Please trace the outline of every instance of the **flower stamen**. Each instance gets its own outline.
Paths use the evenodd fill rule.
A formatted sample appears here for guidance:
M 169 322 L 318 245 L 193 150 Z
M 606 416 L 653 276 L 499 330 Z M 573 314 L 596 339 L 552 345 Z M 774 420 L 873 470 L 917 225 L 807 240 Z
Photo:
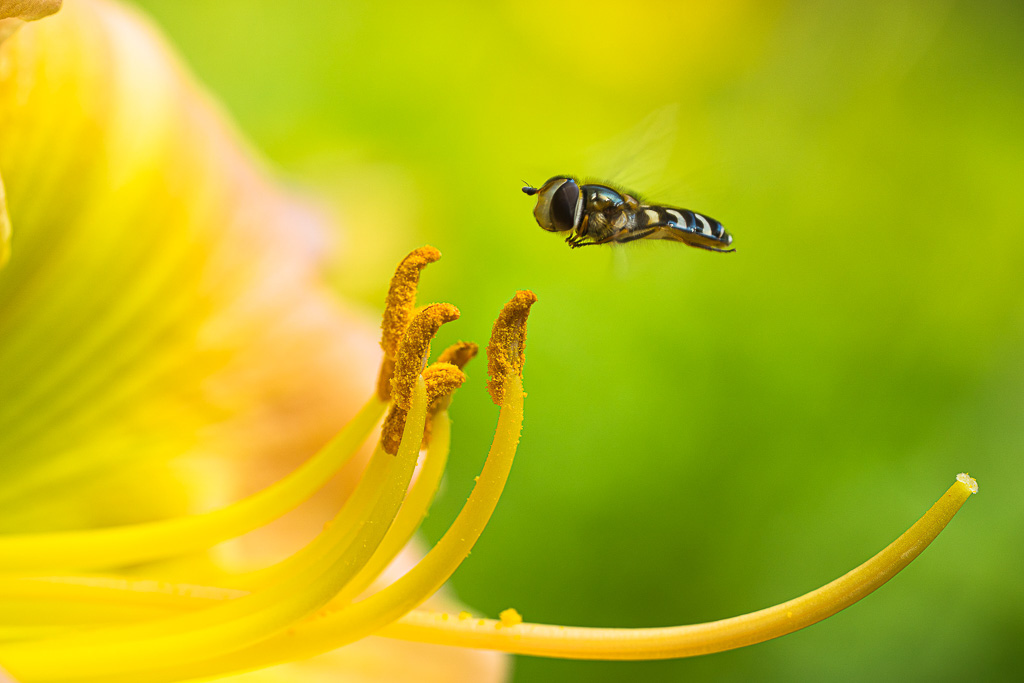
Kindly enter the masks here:
M 385 421 L 382 431 L 382 443 L 386 452 L 396 454 L 403 430 L 407 413 L 411 406 L 411 390 L 423 371 L 430 352 L 430 343 L 442 324 L 453 321 L 459 317 L 459 310 L 451 304 L 440 303 L 430 305 L 419 311 L 407 327 L 401 345 L 398 350 L 394 370 L 391 395 L 394 402 Z
M 108 683 L 174 680 L 249 670 L 330 650 L 372 633 L 408 640 L 576 659 L 652 659 L 686 657 L 737 648 L 781 636 L 822 620 L 873 592 L 917 557 L 977 489 L 977 483 L 964 473 L 916 524 L 876 556 L 844 576 L 799 598 L 753 613 L 705 624 L 649 629 L 600 629 L 524 623 L 516 610 L 505 610 L 499 620 L 471 618 L 415 609 L 448 579 L 471 549 L 492 514 L 508 476 L 519 439 L 523 415 L 522 375 L 527 316 L 536 296 L 524 290 L 507 303 L 493 329 L 488 349 L 491 395 L 501 406 L 496 435 L 483 469 L 465 506 L 437 545 L 401 579 L 356 603 L 351 602 L 380 572 L 417 529 L 437 489 L 451 443 L 446 401 L 465 377 L 453 361 L 473 357 L 465 344 L 419 374 L 429 352 L 430 338 L 441 324 L 458 316 L 458 309 L 441 303 L 427 308 L 409 325 L 397 358 L 394 397 L 399 410 L 399 384 L 404 371 L 414 374 L 410 405 L 396 459 L 379 447 L 359 485 L 333 524 L 315 541 L 280 566 L 273 578 L 251 593 L 228 589 L 81 577 L 58 579 L 0 581 L 0 595 L 31 596 L 52 600 L 77 594 L 81 600 L 114 605 L 104 616 L 108 623 L 141 618 L 115 606 L 151 613 L 185 612 L 132 627 L 109 627 L 74 636 L 32 636 L 33 642 L 0 647 L 0 655 L 14 670 L 46 681 L 61 669 L 46 657 L 52 652 L 74 656 L 81 673 L 61 680 L 88 680 L 99 672 Z M 427 419 L 434 421 L 434 437 L 416 487 L 408 486 Z M 46 624 L 27 620 L 14 633 L 89 622 L 87 610 L 64 617 L 55 613 Z M 133 645 L 131 656 L 113 663 L 104 645 L 113 638 Z M 173 655 L 178 663 L 155 669 L 145 659 L 159 653 Z M 202 648 L 201 658 L 194 649 L 181 656 L 182 647 Z M 427 407 L 437 402 L 437 412 L 431 416 Z
M 433 418 L 441 412 L 448 409 L 454 391 L 460 387 L 467 377 L 457 365 L 439 360 L 424 371 L 424 379 L 427 385 L 428 399 L 429 403 L 427 409 L 428 418 L 423 443 L 424 447 L 428 446 L 431 440 L 433 425 Z
M 428 417 L 424 434 L 424 446 L 428 444 L 431 431 L 430 418 L 437 413 L 443 403 L 446 407 L 451 395 L 466 379 L 465 375 L 455 366 L 450 363 L 437 362 L 424 369 L 422 376 L 426 385 L 428 401 L 427 413 Z M 382 442 L 385 452 L 396 453 L 401 440 L 408 411 L 393 403 L 382 427 Z
M 132 525 L 74 531 L 0 535 L 0 573 L 51 572 L 94 569 L 138 563 L 199 551 L 257 528 L 283 515 L 318 490 L 356 453 L 384 412 L 385 405 L 375 398 L 369 401 L 332 441 L 294 471 L 265 489 L 229 505 L 206 513 Z
M 478 348 L 477 344 L 470 342 L 459 341 L 445 349 L 438 358 L 438 362 L 450 363 L 461 369 L 478 354 Z
M 385 302 L 385 309 L 382 321 L 382 335 L 381 344 L 384 354 L 377 385 L 377 395 L 383 401 L 389 401 L 392 388 L 392 381 L 399 347 L 413 314 L 420 273 L 429 263 L 437 262 L 441 255 L 435 247 L 425 246 L 413 251 L 400 262 L 392 278 Z
M 520 290 L 503 309 L 492 330 L 490 342 L 487 348 L 489 381 L 488 390 L 495 404 L 502 405 L 504 397 L 504 385 L 511 374 L 521 375 L 525 359 L 526 323 L 530 308 L 536 301 L 536 295 L 530 290 Z
M 208 665 L 202 662 L 227 656 L 278 634 L 322 607 L 363 568 L 382 541 L 405 496 L 415 466 L 426 413 L 426 387 L 421 379 L 413 387 L 413 404 L 407 422 L 407 432 L 397 458 L 373 458 L 385 461 L 388 475 L 376 492 L 368 514 L 351 524 L 330 524 L 314 541 L 287 562 L 288 568 L 268 586 L 238 598 L 198 611 L 130 626 L 101 628 L 81 633 L 0 646 L 0 659 L 17 676 L 43 681 L 56 680 L 101 679 L 108 683 L 116 681 L 171 680 L 194 678 Z M 68 674 L 67 661 L 75 661 L 75 675 Z M 177 672 L 168 679 L 160 678 L 172 669 Z
M 460 314 L 458 309 L 453 305 L 445 303 L 430 304 L 417 313 L 407 327 L 402 343 L 398 350 L 392 383 L 392 400 L 407 411 L 411 408 L 412 390 L 417 378 L 424 369 L 430 352 L 430 344 L 442 324 L 457 320 Z
M 338 593 L 327 609 L 348 603 L 369 587 L 408 543 L 424 519 L 436 495 L 447 464 L 450 446 L 451 423 L 446 408 L 431 417 L 428 410 L 427 432 L 431 438 L 419 472 L 398 514 L 377 551 L 359 574 Z
M 431 379 L 426 376 L 430 369 L 429 367 L 424 375 L 428 385 L 428 393 L 430 400 L 428 407 L 428 419 L 424 436 L 424 446 L 429 445 L 434 424 L 434 417 L 449 407 L 454 389 L 461 385 L 465 378 L 463 374 L 459 382 L 449 390 L 436 389 L 432 394 L 431 389 Z M 450 346 L 441 353 L 435 366 L 444 365 L 450 365 L 460 370 L 477 355 L 478 347 L 475 343 L 460 341 Z M 433 381 L 439 384 L 439 379 Z
M 506 370 L 503 376 L 492 373 L 491 382 L 501 381 L 501 409 L 492 446 L 467 502 L 448 530 L 426 556 L 402 577 L 389 586 L 361 601 L 335 611 L 322 612 L 255 650 L 239 654 L 239 661 L 261 660 L 264 665 L 311 655 L 339 647 L 380 629 L 406 614 L 435 593 L 468 555 L 493 513 L 508 477 L 514 459 L 522 428 L 524 394 L 521 377 L 527 317 L 536 297 L 531 291 L 520 291 L 506 304 L 494 325 L 488 350 L 489 368 L 493 354 L 500 353 L 507 359 L 516 359 L 515 364 L 499 364 Z
M 250 670 L 326 652 L 371 634 L 400 618 L 435 593 L 454 572 L 469 553 L 493 513 L 508 477 L 518 444 L 522 427 L 524 394 L 521 375 L 521 361 L 502 380 L 502 402 L 495 437 L 486 461 L 466 504 L 448 530 L 423 559 L 393 584 L 356 603 L 344 606 L 333 603 L 313 616 L 254 646 L 188 666 L 168 669 L 167 676 L 196 677 Z M 523 359 L 522 342 L 525 338 L 525 325 L 529 307 L 537 298 L 530 292 L 520 292 L 505 307 L 494 326 L 488 353 L 499 350 L 508 357 Z M 407 428 L 405 438 L 412 438 L 412 432 Z M 500 345 L 507 342 L 516 346 L 504 348 Z M 510 326 L 519 327 L 514 333 L 508 330 Z M 408 445 L 403 438 L 402 451 Z

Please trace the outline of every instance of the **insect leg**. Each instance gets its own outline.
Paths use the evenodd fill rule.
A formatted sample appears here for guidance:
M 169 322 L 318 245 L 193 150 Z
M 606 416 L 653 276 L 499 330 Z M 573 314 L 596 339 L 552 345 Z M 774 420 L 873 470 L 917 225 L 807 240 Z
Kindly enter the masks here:
M 620 243 L 626 243 L 640 239 L 646 238 L 655 232 L 655 228 L 651 227 L 636 232 L 622 239 L 616 240 Z
M 624 229 L 612 233 L 612 234 L 592 242 L 585 242 L 581 239 L 577 239 L 575 243 L 568 246 L 575 248 L 578 247 L 590 247 L 596 244 L 607 244 L 610 242 L 617 242 L 622 235 L 629 233 L 629 230 Z
M 587 242 L 585 236 L 574 231 L 572 231 L 566 239 L 566 243 L 569 244 L 570 248 L 576 248 L 580 246 L 584 246 L 590 244 L 595 244 L 599 242 Z

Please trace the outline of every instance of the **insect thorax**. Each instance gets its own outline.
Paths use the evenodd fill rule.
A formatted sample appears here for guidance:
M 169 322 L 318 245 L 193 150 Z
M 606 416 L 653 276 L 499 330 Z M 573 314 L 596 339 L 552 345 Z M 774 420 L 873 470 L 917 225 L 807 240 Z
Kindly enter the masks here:
M 606 186 L 600 185 L 585 185 L 580 188 L 584 198 L 582 221 L 577 232 L 593 240 L 601 240 L 624 229 L 636 229 L 638 202 L 631 196 L 622 194 Z

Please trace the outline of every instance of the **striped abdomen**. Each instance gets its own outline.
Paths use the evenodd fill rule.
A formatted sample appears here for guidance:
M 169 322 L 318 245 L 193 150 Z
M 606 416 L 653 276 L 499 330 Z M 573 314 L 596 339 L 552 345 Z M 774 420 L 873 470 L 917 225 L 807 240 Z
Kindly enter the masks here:
M 722 250 L 731 244 L 732 238 L 720 222 L 713 218 L 690 210 L 654 205 L 641 205 L 641 212 L 646 226 L 658 228 L 651 238 L 685 242 L 690 245 L 715 250 Z

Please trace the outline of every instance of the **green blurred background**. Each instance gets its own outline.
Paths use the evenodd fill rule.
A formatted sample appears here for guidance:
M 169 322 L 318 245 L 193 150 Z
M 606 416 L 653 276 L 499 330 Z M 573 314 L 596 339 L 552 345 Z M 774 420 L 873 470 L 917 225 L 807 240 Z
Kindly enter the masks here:
M 464 314 L 440 340 L 486 340 L 493 317 L 516 288 L 533 288 L 540 300 L 529 323 L 526 430 L 510 484 L 484 537 L 451 582 L 460 598 L 484 615 L 513 605 L 530 621 L 612 626 L 670 625 L 728 617 L 795 597 L 844 573 L 889 543 L 931 505 L 963 469 L 978 477 L 981 490 L 920 560 L 866 601 L 810 629 L 750 649 L 687 660 L 630 664 L 517 659 L 515 681 L 713 681 L 1019 680 L 1024 670 L 1024 506 L 1021 501 L 1024 441 L 1024 8 L 1021 3 L 626 3 L 377 3 L 140 1 L 283 178 L 313 194 L 343 225 L 333 277 L 339 291 L 376 316 L 392 266 L 408 249 L 431 242 L 446 256 L 424 276 L 422 300 L 451 300 Z M 535 225 L 520 179 L 537 184 L 558 173 L 604 176 L 630 172 L 593 155 L 594 146 L 627 136 L 646 116 L 676 102 L 668 165 L 638 170 L 654 179 L 648 196 L 719 217 L 736 238 L 737 254 L 721 255 L 658 243 L 630 248 L 624 276 L 610 248 L 574 251 Z M 455 449 L 447 484 L 425 527 L 431 541 L 441 536 L 468 493 L 492 435 L 497 412 L 484 393 L 484 363 L 478 361 L 453 407 Z

